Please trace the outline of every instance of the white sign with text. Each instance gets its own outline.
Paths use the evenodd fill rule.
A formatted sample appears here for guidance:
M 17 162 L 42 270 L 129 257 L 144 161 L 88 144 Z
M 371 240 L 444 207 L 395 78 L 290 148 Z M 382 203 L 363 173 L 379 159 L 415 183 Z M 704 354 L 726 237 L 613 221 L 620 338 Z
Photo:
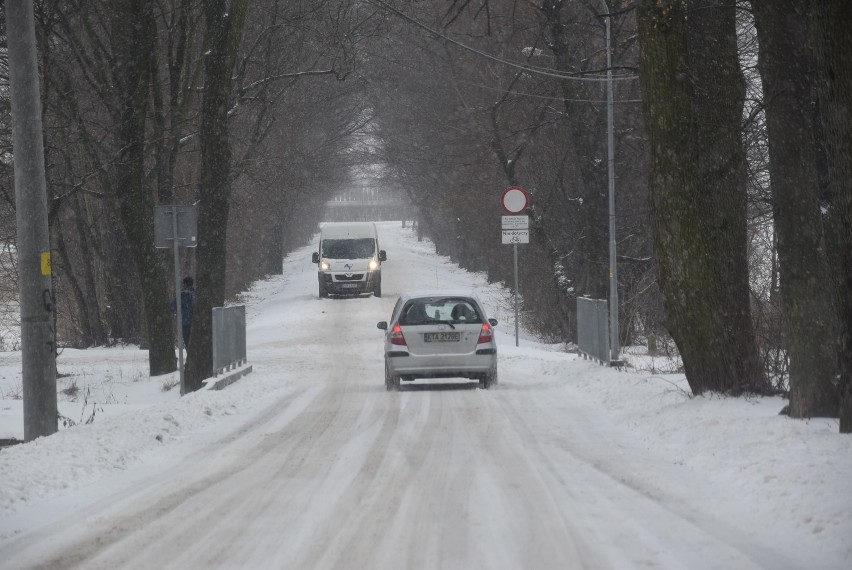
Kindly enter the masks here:
M 529 229 L 514 229 L 512 230 L 502 229 L 502 244 L 524 244 L 529 243 Z
M 504 215 L 502 218 L 502 230 L 521 230 L 529 228 L 529 216 L 521 215 L 514 215 L 510 216 Z

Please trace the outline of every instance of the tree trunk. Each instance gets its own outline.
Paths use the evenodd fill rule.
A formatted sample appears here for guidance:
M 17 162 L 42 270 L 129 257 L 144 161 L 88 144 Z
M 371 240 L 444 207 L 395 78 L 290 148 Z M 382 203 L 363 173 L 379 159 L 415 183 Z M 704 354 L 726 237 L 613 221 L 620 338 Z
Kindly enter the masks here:
M 824 206 L 829 213 L 831 230 L 835 232 L 834 241 L 838 250 L 832 258 L 837 260 L 834 270 L 834 279 L 838 295 L 838 304 L 840 317 L 839 378 L 840 403 L 839 410 L 841 433 L 852 433 L 852 103 L 852 29 L 848 26 L 852 18 L 852 4 L 845 0 L 815 0 L 812 6 L 813 40 L 818 67 L 819 103 L 822 118 L 826 156 L 830 179 L 829 198 Z
M 575 81 L 561 80 L 559 86 L 563 99 L 563 108 L 572 143 L 571 154 L 580 175 L 578 218 L 582 227 L 577 231 L 581 237 L 576 245 L 578 261 L 575 288 L 576 296 L 588 295 L 596 299 L 609 298 L 609 287 L 608 204 L 606 126 L 606 106 L 577 101 L 594 97 L 606 98 L 606 83 L 599 82 L 591 90 Z M 571 45 L 563 12 L 568 6 L 561 2 L 544 2 L 540 8 L 545 17 L 550 37 L 549 47 L 555 57 L 555 70 L 567 73 L 574 71 L 578 63 L 576 53 Z M 598 51 L 600 67 L 606 67 L 605 50 Z
M 115 165 L 118 185 L 115 191 L 120 213 L 130 244 L 142 292 L 144 323 L 148 341 L 150 375 L 155 376 L 175 371 L 174 335 L 171 318 L 168 311 L 169 300 L 165 285 L 166 276 L 153 242 L 153 200 L 145 185 L 144 174 L 146 115 L 149 98 L 149 84 L 155 25 L 149 3 L 141 0 L 117 4 L 113 17 L 113 26 L 117 64 L 120 70 L 117 76 L 122 84 L 118 86 L 121 108 L 121 119 L 117 132 L 120 148 Z
M 652 224 L 661 291 L 664 297 L 669 329 L 680 351 L 688 381 L 694 394 L 712 391 L 735 394 L 765 392 L 769 386 L 760 369 L 750 313 L 746 242 L 746 192 L 745 159 L 740 133 L 744 86 L 738 65 L 733 0 L 685 3 L 681 0 L 643 0 L 639 6 L 640 62 L 644 112 L 649 132 L 652 156 L 650 195 Z
M 754 2 L 752 6 L 759 43 L 759 67 L 763 85 L 769 149 L 772 197 L 780 276 L 780 290 L 784 311 L 786 338 L 790 361 L 790 416 L 801 418 L 837 415 L 837 394 L 835 386 L 838 324 L 833 292 L 826 284 L 830 282 L 825 249 L 826 243 L 819 202 L 820 192 L 816 164 L 813 85 L 813 62 L 807 35 L 809 0 L 777 0 L 772 2 Z
M 197 293 L 185 380 L 187 392 L 200 389 L 203 380 L 212 376 L 212 308 L 225 303 L 226 245 L 230 198 L 231 149 L 228 134 L 228 114 L 233 71 L 247 7 L 247 0 L 204 0 L 205 29 L 204 87 L 202 103 L 200 135 L 201 165 L 199 195 L 197 263 L 196 283 Z

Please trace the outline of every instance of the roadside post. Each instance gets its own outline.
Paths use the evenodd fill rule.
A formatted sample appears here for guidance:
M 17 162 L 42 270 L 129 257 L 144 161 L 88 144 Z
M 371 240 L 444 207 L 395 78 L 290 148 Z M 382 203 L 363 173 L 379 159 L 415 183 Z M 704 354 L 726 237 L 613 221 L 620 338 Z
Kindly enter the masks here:
M 9 82 L 4 87 L 4 99 L 10 95 L 14 182 L 16 227 L 18 232 L 14 257 L 16 265 L 19 300 L 24 441 L 28 442 L 58 432 L 57 412 L 55 306 L 53 294 L 50 238 L 44 152 L 38 58 L 33 2 L 10 2 L 5 5 L 5 34 L 7 42 L 5 53 Z M 5 150 L 3 163 L 10 165 L 11 151 Z
M 175 301 L 177 314 L 176 327 L 179 350 L 179 361 L 180 395 L 185 395 L 184 360 L 184 349 L 182 329 L 181 285 L 181 279 L 179 263 L 179 247 L 195 247 L 197 243 L 197 211 L 195 206 L 165 205 L 156 205 L 154 212 L 154 239 L 156 248 L 172 248 L 174 259 Z
M 501 202 L 503 209 L 508 215 L 502 216 L 502 244 L 513 244 L 514 286 L 514 292 L 515 344 L 519 347 L 518 270 L 518 243 L 529 243 L 529 216 L 521 215 L 527 208 L 529 201 L 529 196 L 523 188 L 516 186 L 511 186 L 505 189 L 501 197 Z

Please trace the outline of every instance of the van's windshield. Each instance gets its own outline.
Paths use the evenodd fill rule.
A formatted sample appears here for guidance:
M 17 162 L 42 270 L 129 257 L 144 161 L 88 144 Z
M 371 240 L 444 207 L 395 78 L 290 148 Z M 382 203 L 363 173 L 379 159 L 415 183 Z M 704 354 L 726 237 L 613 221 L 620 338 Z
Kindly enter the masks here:
M 326 239 L 322 240 L 322 251 L 321 256 L 325 258 L 336 259 L 364 259 L 372 257 L 375 253 L 375 239 L 369 238 L 358 238 L 354 239 Z

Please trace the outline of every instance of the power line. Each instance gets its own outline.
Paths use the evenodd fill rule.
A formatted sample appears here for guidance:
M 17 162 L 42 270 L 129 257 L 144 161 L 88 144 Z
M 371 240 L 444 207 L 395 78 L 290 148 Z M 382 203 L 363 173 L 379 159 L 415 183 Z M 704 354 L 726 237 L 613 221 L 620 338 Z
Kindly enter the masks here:
M 555 101 L 586 103 L 607 103 L 606 99 L 601 100 L 583 99 L 569 99 L 564 97 L 543 95 L 516 91 L 511 90 L 507 91 L 502 89 L 482 84 L 464 81 L 456 81 L 460 84 L 466 85 L 477 88 L 513 95 L 524 97 L 537 98 Z M 618 100 L 617 103 L 641 103 L 642 99 L 626 99 L 624 100 Z
M 609 79 L 605 76 L 590 77 L 583 72 L 577 73 L 566 73 L 547 68 L 521 63 L 494 55 L 472 47 L 447 36 L 436 30 L 405 14 L 382 0 L 367 0 L 367 2 L 374 4 L 392 13 L 402 19 L 460 48 L 491 60 L 535 74 L 566 80 L 593 82 L 605 82 Z M 638 79 L 638 74 L 628 76 L 613 76 L 611 80 L 629 80 Z

